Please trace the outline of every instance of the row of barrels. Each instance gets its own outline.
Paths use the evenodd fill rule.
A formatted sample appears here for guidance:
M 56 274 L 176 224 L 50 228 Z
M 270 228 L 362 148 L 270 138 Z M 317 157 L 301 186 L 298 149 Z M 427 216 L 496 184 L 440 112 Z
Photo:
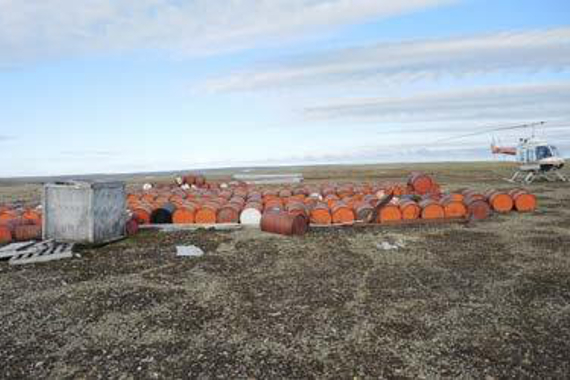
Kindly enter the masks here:
M 4 206 L 0 206 L 0 244 L 7 244 L 16 241 L 24 241 L 41 239 L 42 233 L 42 214 L 40 210 L 32 208 L 22 209 L 17 209 Z
M 515 210 L 521 212 L 533 211 L 536 207 L 536 197 L 524 190 L 518 189 L 503 191 L 493 189 L 482 193 L 470 189 L 466 189 L 452 193 L 405 194 L 394 198 L 392 202 L 378 210 L 374 208 L 385 193 L 371 194 L 345 192 L 341 199 L 338 191 L 332 192 L 313 193 L 308 196 L 303 193 L 275 190 L 270 192 L 250 191 L 223 192 L 202 197 L 182 197 L 178 194 L 164 195 L 152 200 L 129 195 L 129 208 L 137 221 L 142 224 L 204 224 L 227 223 L 259 224 L 264 212 L 270 210 L 302 215 L 312 224 L 319 225 L 350 223 L 358 220 L 363 221 L 381 223 L 421 219 L 452 219 L 469 217 L 473 219 L 486 219 L 492 212 L 505 213 Z

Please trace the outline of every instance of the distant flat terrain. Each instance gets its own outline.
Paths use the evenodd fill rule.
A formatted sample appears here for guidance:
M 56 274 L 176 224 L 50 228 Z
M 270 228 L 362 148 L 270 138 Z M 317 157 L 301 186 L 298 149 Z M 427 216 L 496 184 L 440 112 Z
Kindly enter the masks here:
M 79 259 L 13 268 L 0 261 L 0 378 L 198 378 L 308 378 L 450 377 L 491 378 L 517 377 L 564 378 L 570 373 L 570 184 L 538 183 L 529 187 L 540 199 L 536 213 L 493 216 L 490 220 L 466 226 L 457 224 L 427 226 L 313 229 L 305 237 L 283 237 L 250 230 L 227 232 L 200 231 L 172 233 L 144 232 L 130 239 L 98 249 L 84 249 Z M 281 169 L 304 173 L 308 182 L 402 180 L 412 168 L 433 174 L 444 188 L 512 188 L 501 179 L 508 176 L 513 165 L 501 163 L 341 166 Z M 2 185 L 2 199 L 16 199 L 21 188 L 36 198 L 39 185 L 21 184 Z M 175 245 L 195 244 L 207 252 L 202 258 L 176 258 Z M 152 178 L 129 177 L 130 187 L 146 181 L 171 181 L 170 176 L 158 175 Z M 389 251 L 381 249 L 382 242 L 399 243 L 403 248 Z M 212 178 L 226 180 L 231 173 L 212 173 Z

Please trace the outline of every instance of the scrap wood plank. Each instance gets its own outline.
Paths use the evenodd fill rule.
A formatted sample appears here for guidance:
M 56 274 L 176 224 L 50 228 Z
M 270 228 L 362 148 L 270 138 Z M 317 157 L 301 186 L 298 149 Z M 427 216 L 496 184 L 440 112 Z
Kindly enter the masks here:
M 73 244 L 67 243 L 58 243 L 51 240 L 38 242 L 34 241 L 30 242 L 14 243 L 2 248 L 0 251 L 0 259 L 9 259 L 9 263 L 12 265 L 17 265 L 33 263 L 44 262 L 66 258 L 71 258 L 73 255 Z

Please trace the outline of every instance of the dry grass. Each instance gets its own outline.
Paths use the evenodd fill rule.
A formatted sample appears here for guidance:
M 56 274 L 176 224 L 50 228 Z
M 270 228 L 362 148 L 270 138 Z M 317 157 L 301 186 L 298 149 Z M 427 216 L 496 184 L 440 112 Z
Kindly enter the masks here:
M 432 377 L 436 376 L 497 377 L 565 377 L 569 373 L 570 331 L 570 192 L 567 184 L 536 184 L 541 207 L 535 214 L 499 216 L 473 226 L 447 225 L 438 226 L 316 230 L 301 238 L 285 238 L 248 230 L 222 233 L 205 232 L 165 234 L 150 232 L 99 250 L 85 250 L 80 259 L 16 268 L 0 262 L 0 378 L 141 377 L 160 378 L 179 377 Z M 496 172 L 477 166 L 462 176 L 456 168 L 429 167 L 446 186 L 502 186 L 503 167 Z M 334 168 L 334 176 L 346 179 L 401 178 L 401 172 L 373 173 L 374 167 L 355 170 Z M 197 260 L 174 257 L 176 244 L 197 244 L 208 253 Z M 385 252 L 376 246 L 381 241 L 400 242 L 405 248 Z M 325 176 L 322 168 L 311 174 L 313 181 Z

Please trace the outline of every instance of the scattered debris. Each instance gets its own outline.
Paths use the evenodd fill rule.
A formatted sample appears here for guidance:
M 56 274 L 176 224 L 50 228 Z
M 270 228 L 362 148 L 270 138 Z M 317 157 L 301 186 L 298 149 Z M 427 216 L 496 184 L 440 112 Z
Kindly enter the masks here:
M 186 257 L 199 257 L 204 255 L 204 254 L 203 250 L 196 246 L 192 245 L 193 246 L 178 246 L 176 247 L 177 251 L 177 256 Z
M 403 241 L 399 240 L 394 243 L 391 243 L 387 241 L 384 241 L 376 244 L 376 248 L 383 250 L 395 250 L 403 248 L 405 248 L 405 245 Z
M 12 265 L 18 265 L 45 262 L 73 257 L 73 249 L 74 245 L 71 243 L 60 243 L 50 240 L 41 242 L 35 242 L 37 241 L 14 243 L 1 248 L 0 249 L 0 259 L 9 259 L 9 263 Z

